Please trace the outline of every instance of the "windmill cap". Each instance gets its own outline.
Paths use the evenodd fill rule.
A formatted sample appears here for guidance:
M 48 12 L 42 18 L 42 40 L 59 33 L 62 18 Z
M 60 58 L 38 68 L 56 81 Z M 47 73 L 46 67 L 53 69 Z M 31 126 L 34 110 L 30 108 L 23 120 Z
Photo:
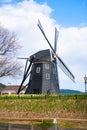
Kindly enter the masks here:
M 39 51 L 36 53 L 30 56 L 30 61 L 33 57 L 34 58 L 33 62 L 40 61 L 51 61 L 51 57 L 50 50 L 48 49 Z

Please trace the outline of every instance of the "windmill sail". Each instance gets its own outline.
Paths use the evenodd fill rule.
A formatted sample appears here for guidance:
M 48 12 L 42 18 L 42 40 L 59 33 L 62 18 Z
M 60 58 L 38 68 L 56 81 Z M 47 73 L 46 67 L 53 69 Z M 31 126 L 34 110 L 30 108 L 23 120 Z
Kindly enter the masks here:
M 54 49 L 56 53 L 57 50 L 57 42 L 59 33 L 56 27 L 55 28 L 55 34 L 54 45 Z
M 59 56 L 57 61 L 58 65 L 65 74 L 74 82 L 75 82 L 75 77 L 74 76 L 68 68 L 61 59 Z
M 56 55 L 56 45 L 58 34 L 57 29 L 55 29 L 55 45 L 54 49 L 46 36 L 42 26 L 39 20 L 38 21 L 38 25 L 37 23 L 38 26 L 45 38 L 52 50 L 54 54 L 58 60 L 57 61 L 59 66 L 64 73 L 74 82 L 75 81 L 75 77 L 74 76 L 68 68 L 61 59 L 61 58 Z
M 41 24 L 39 20 L 38 19 L 38 24 L 37 24 L 39 28 L 44 36 L 49 45 L 54 53 L 55 53 L 55 51 L 49 41 L 45 34 L 45 33 Z
M 19 87 L 17 94 L 21 93 L 19 92 L 21 91 L 26 87 L 23 87 L 23 85 L 29 75 L 29 71 L 33 61 L 33 57 L 32 60 L 31 59 L 29 66 L 28 63 L 29 59 L 27 59 L 24 72 L 23 78 L 20 86 Z

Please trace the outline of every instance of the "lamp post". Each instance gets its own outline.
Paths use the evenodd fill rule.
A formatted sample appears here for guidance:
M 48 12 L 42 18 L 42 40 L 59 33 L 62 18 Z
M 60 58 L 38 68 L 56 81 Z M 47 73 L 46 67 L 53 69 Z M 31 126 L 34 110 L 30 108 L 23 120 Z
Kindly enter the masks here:
M 84 78 L 85 86 L 85 93 L 87 93 L 87 76 L 85 74 Z

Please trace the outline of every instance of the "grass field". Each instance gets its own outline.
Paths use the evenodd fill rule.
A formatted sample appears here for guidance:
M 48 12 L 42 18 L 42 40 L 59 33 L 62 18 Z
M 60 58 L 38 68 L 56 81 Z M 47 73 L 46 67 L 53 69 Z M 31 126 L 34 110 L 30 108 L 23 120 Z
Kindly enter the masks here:
M 8 96 L 6 95 L 0 96 L 0 117 L 19 118 L 38 118 L 36 119 L 43 118 L 49 118 L 47 119 L 56 118 L 62 118 L 69 119 L 67 118 L 74 119 L 87 119 L 87 95 L 85 94 L 82 94 L 78 95 L 14 95 Z
M 79 95 L 13 95 L 9 96 L 3 95 L 5 96 L 0 96 L 0 115 L 3 114 L 6 116 L 19 117 L 19 113 L 20 113 L 20 117 L 38 117 L 36 118 L 43 117 L 50 117 L 48 118 L 54 117 L 69 118 L 67 117 L 74 118 L 87 119 L 87 95 L 83 94 Z

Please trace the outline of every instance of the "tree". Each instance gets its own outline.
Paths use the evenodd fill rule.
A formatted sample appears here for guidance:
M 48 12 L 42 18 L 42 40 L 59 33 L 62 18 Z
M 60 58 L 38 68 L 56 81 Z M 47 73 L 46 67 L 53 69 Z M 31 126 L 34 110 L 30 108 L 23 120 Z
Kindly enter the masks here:
M 16 35 L 14 34 L 16 33 L 10 32 L 6 29 L 1 26 L 0 27 L 0 77 L 9 76 L 14 76 L 18 75 L 21 69 L 21 65 L 17 62 L 17 60 L 14 56 L 17 51 L 17 49 L 21 48 L 20 47 L 18 43 L 18 40 Z

